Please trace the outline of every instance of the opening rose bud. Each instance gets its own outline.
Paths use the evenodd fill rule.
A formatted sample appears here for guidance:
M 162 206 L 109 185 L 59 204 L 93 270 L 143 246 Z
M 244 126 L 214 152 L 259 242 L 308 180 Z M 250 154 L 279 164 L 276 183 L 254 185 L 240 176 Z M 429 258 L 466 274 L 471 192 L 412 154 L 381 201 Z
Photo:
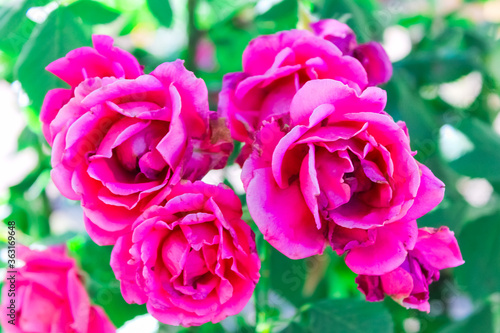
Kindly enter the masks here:
M 429 285 L 434 281 L 439 280 L 440 274 L 440 270 L 461 265 L 464 263 L 456 240 L 453 233 L 446 227 L 442 227 L 438 229 L 430 228 L 425 228 L 419 229 L 418 238 L 414 249 L 408 253 L 406 260 L 397 268 L 392 271 L 382 275 L 359 275 L 356 279 L 359 289 L 365 294 L 367 301 L 379 301 L 383 299 L 384 295 L 388 295 L 408 308 L 413 308 L 426 312 L 430 312 L 429 297 Z
M 241 218 L 242 214 L 241 203 L 233 191 L 223 185 L 218 186 L 208 185 L 199 181 L 194 183 L 183 181 L 174 187 L 162 205 L 150 207 L 134 224 L 131 232 L 119 238 L 112 252 L 111 265 L 116 276 L 121 282 L 121 288 L 124 299 L 129 303 L 147 304 L 148 312 L 161 322 L 172 325 L 181 325 L 185 326 L 198 325 L 211 321 L 215 323 L 242 310 L 251 296 L 259 277 L 260 262 L 255 247 L 254 235 L 250 228 Z

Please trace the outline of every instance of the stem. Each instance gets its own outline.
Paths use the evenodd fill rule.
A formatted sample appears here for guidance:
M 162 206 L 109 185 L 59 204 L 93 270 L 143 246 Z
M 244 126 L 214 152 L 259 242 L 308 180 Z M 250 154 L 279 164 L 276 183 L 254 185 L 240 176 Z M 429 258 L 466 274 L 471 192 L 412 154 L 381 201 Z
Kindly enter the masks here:
M 196 73 L 196 69 L 197 71 L 195 60 L 197 44 L 200 37 L 200 33 L 196 26 L 195 19 L 195 11 L 197 3 L 197 0 L 187 0 L 188 19 L 187 22 L 188 44 L 188 52 L 186 62 L 186 68 Z
M 270 324 L 267 322 L 269 309 L 268 299 L 268 295 L 270 286 L 270 270 L 271 262 L 270 257 L 271 249 L 269 243 L 263 239 L 263 236 L 259 237 L 260 243 L 261 275 L 260 280 L 256 287 L 256 297 L 255 301 L 256 317 L 256 332 L 265 333 L 270 332 Z

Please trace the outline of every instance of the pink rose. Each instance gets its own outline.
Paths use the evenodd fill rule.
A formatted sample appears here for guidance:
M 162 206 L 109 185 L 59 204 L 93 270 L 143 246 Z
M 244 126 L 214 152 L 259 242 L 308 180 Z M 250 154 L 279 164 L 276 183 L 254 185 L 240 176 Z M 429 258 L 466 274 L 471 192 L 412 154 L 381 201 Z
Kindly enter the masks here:
M 347 84 L 360 92 L 370 85 L 381 83 L 368 75 L 373 71 L 375 76 L 380 75 L 374 59 L 375 53 L 380 57 L 386 68 L 384 80 L 389 78 L 392 72 L 392 67 L 380 45 L 375 46 L 378 51 L 355 51 L 363 55 L 356 58 L 354 51 L 366 46 L 357 46 L 354 34 L 347 26 L 334 20 L 324 20 L 312 25 L 316 33 L 300 30 L 283 31 L 273 35 L 261 36 L 251 41 L 243 54 L 243 72 L 226 74 L 224 78 L 219 100 L 219 110 L 222 116 L 227 118 L 232 137 L 236 140 L 249 144 L 253 142 L 255 133 L 260 127 L 263 121 L 273 116 L 279 116 L 287 118 L 291 101 L 296 92 L 309 80 L 322 79 L 335 79 Z M 242 162 L 250 152 L 251 147 L 246 145 L 238 161 Z M 339 32 L 336 39 L 328 38 L 337 29 L 331 25 L 337 23 Z
M 416 161 L 410 148 L 408 134 L 403 122 L 396 123 L 384 110 L 386 100 L 385 91 L 371 86 L 360 94 L 353 88 L 334 80 L 313 80 L 306 83 L 295 95 L 290 106 L 290 125 L 278 120 L 267 121 L 258 133 L 253 152 L 243 166 L 242 178 L 247 194 L 247 202 L 250 213 L 266 240 L 277 249 L 290 258 L 297 259 L 321 253 L 329 240 L 337 251 L 350 251 L 348 262 L 356 272 L 355 266 L 360 266 L 373 272 L 386 272 L 400 265 L 414 242 L 416 231 L 414 220 L 428 212 L 441 201 L 444 193 L 444 185 L 427 168 Z M 383 257 L 384 264 L 368 254 L 376 248 Z
M 83 279 L 78 270 L 75 260 L 67 256 L 65 246 L 51 247 L 43 251 L 35 251 L 23 246 L 17 246 L 16 251 L 17 260 L 22 260 L 26 265 L 16 269 L 17 273 L 13 274 L 7 273 L 7 279 L 2 291 L 2 312 L 0 320 L 5 333 L 22 333 L 26 332 L 49 333 L 57 332 L 98 333 L 106 333 L 117 331 L 101 307 L 91 305 L 89 297 L 84 287 Z M 14 296 L 10 296 L 11 281 L 15 281 Z M 15 314 L 15 326 L 8 322 L 14 319 Z M 14 303 L 15 310 L 8 309 Z M 15 280 L 8 280 L 13 275 L 15 276 Z M 15 299 L 15 303 L 10 302 Z
M 83 48 L 71 52 L 66 58 L 60 59 L 48 66 L 53 72 L 61 73 L 62 69 L 76 66 L 87 75 L 67 78 L 67 83 L 78 84 L 71 92 L 71 99 L 64 103 L 56 92 L 47 94 L 41 116 L 47 139 L 52 148 L 52 179 L 62 194 L 71 199 L 82 201 L 87 230 L 94 241 L 101 245 L 113 244 L 119 236 L 127 232 L 131 225 L 147 206 L 161 202 L 168 193 L 170 186 L 182 179 L 196 180 L 202 178 L 211 168 L 223 168 L 233 144 L 213 112 L 209 111 L 207 89 L 204 82 L 185 69 L 181 60 L 159 66 L 150 74 L 128 79 L 128 75 L 99 77 L 107 72 L 103 69 L 107 64 L 118 73 L 124 73 L 118 62 L 100 62 L 102 57 L 94 59 L 95 53 Z M 75 56 L 83 53 L 81 61 L 72 61 L 79 58 Z M 87 78 L 88 72 L 97 76 Z M 95 67 L 102 71 L 87 69 Z M 96 49 L 102 52 L 97 43 Z
M 82 47 L 69 52 L 66 56 L 55 61 L 48 65 L 46 69 L 70 85 L 72 89 L 64 89 L 60 88 L 51 90 L 47 93 L 40 117 L 42 122 L 42 130 L 45 137 L 50 144 L 53 140 L 50 131 L 50 124 L 57 114 L 60 108 L 69 102 L 74 95 L 74 89 L 82 82 L 89 78 L 97 77 L 101 78 L 108 77 L 112 77 L 130 79 L 134 79 L 143 74 L 143 70 L 134 56 L 127 52 L 119 48 L 113 46 L 113 39 L 105 35 L 93 35 L 93 40 L 94 48 L 88 47 Z
M 356 41 L 356 37 L 353 31 L 345 24 L 333 19 L 325 19 L 310 24 L 311 28 L 315 34 L 333 43 L 341 50 L 344 55 L 350 55 L 360 61 L 364 68 L 368 76 L 368 85 L 372 86 L 386 83 L 392 75 L 392 65 L 387 54 L 383 48 L 379 43 L 373 41 L 358 45 Z
M 124 299 L 129 303 L 147 304 L 148 312 L 163 323 L 186 326 L 200 325 L 209 321 L 216 323 L 228 316 L 240 312 L 251 296 L 259 277 L 260 262 L 255 248 L 254 235 L 249 226 L 241 219 L 242 213 L 241 203 L 233 191 L 223 185 L 217 186 L 209 185 L 199 182 L 183 182 L 174 187 L 163 205 L 150 207 L 134 224 L 132 232 L 119 238 L 112 252 L 111 265 L 117 279 L 121 281 L 121 288 Z
M 437 281 L 440 275 L 439 270 L 458 266 L 464 263 L 456 240 L 453 233 L 446 227 L 442 227 L 438 229 L 428 228 L 419 229 L 417 242 L 413 250 L 409 252 L 405 261 L 397 268 L 392 271 L 382 275 L 359 275 L 356 279 L 359 288 L 365 295 L 368 301 L 381 301 L 386 293 L 404 306 L 428 312 L 430 311 L 429 298 L 429 286 L 433 281 Z

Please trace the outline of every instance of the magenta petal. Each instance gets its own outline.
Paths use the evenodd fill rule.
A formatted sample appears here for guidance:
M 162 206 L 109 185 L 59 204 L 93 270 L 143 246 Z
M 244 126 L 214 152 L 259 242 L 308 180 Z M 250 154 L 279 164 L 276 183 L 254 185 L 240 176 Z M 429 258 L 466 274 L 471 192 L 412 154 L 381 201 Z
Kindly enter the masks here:
M 290 108 L 290 114 L 292 121 L 295 125 L 300 124 L 306 124 L 313 111 L 319 106 L 323 104 L 328 104 L 333 106 L 335 110 L 331 117 L 335 119 L 339 118 L 348 113 L 367 113 L 372 112 L 376 114 L 382 113 L 386 102 L 386 94 L 384 90 L 374 87 L 370 87 L 358 96 L 357 91 L 336 80 L 325 79 L 323 80 L 313 80 L 306 82 L 302 88 L 297 92 L 292 101 Z
M 314 217 L 316 225 L 319 230 L 321 227 L 321 220 L 319 214 L 318 197 L 320 194 L 320 188 L 317 177 L 315 165 L 315 146 L 312 144 L 308 144 L 309 150 L 308 155 L 304 159 L 301 166 L 300 173 L 300 188 L 303 195 L 306 203 Z
M 344 54 L 350 55 L 352 51 L 357 45 L 356 38 L 355 34 L 349 26 L 336 20 L 332 19 L 325 19 L 309 24 L 315 34 L 327 40 L 337 46 L 342 52 Z
M 391 62 L 383 47 L 379 43 L 371 41 L 367 43 L 359 45 L 354 51 L 353 56 L 359 60 L 365 69 L 368 75 L 368 84 L 372 86 L 382 84 L 388 82 L 391 76 L 393 71 Z
M 428 228 L 423 228 L 419 230 L 418 241 L 415 247 L 414 254 L 421 262 L 425 262 L 434 268 L 439 270 L 458 266 L 464 263 L 458 244 L 453 232 L 446 227 L 442 227 L 438 229 Z
M 330 105 L 321 105 L 314 110 L 313 110 L 310 116 L 308 126 L 300 125 L 296 126 L 279 141 L 273 152 L 272 159 L 272 169 L 274 177 L 278 185 L 282 188 L 287 186 L 288 179 L 286 179 L 286 173 L 284 169 L 289 166 L 284 161 L 285 155 L 293 144 L 312 127 L 319 123 L 334 111 L 334 108 Z
M 158 79 L 151 75 L 143 75 L 134 80 L 116 80 L 113 82 L 108 84 L 102 89 L 98 89 L 93 91 L 84 98 L 81 103 L 82 106 L 87 109 L 91 108 L 96 105 L 112 102 L 120 102 L 122 99 L 128 102 L 135 101 L 142 101 L 146 100 L 156 102 L 158 105 L 164 98 L 164 87 Z M 123 115 L 129 116 L 127 113 Z
M 414 248 L 418 231 L 416 221 L 408 222 L 395 222 L 376 228 L 376 238 L 373 245 L 353 248 L 347 255 L 345 259 L 347 266 L 357 274 L 376 275 L 380 275 L 392 271 L 402 264 L 406 258 L 408 251 Z
M 388 295 L 393 297 L 397 299 L 408 297 L 411 293 L 413 289 L 413 279 L 411 274 L 404 269 L 399 267 L 392 271 L 381 276 L 381 280 L 384 292 Z
M 71 86 L 75 87 L 87 78 L 96 77 L 114 76 L 112 69 L 112 63 L 94 49 L 90 47 L 83 47 L 70 51 L 65 57 L 55 60 L 46 67 L 46 70 L 57 76 Z
M 130 304 L 134 303 L 139 304 L 143 304 L 147 301 L 147 297 L 142 289 L 137 284 L 135 280 L 139 263 L 134 264 L 130 263 L 131 258 L 130 249 L 133 244 L 130 239 L 130 235 L 127 235 L 119 238 L 113 248 L 111 255 L 110 265 L 117 279 L 121 281 L 121 292 L 126 302 Z
M 77 193 L 73 187 L 72 188 L 71 180 L 73 176 L 73 171 L 69 170 L 62 164 L 59 164 L 53 168 L 50 173 L 51 174 L 51 178 L 57 188 L 61 193 L 63 195 L 69 199 L 74 200 L 80 200 L 81 196 L 81 193 Z
M 80 280 L 76 270 L 70 270 L 67 274 L 67 293 L 69 301 L 72 315 L 73 314 L 75 327 L 88 327 L 89 323 L 90 305 L 90 300 L 88 295 L 85 289 Z
M 175 86 L 171 85 L 169 89 L 172 102 L 173 113 L 169 131 L 165 137 L 159 142 L 156 148 L 157 150 L 162 156 L 168 165 L 173 169 L 178 165 L 183 154 L 186 148 L 187 136 L 185 124 L 181 120 L 181 112 L 182 108 L 180 95 Z
M 285 255 L 293 259 L 300 259 L 323 252 L 326 241 L 321 230 L 318 230 L 313 216 L 304 201 L 298 182 L 293 183 L 285 189 L 281 189 L 275 182 L 270 168 L 254 170 L 254 176 L 248 185 L 247 194 L 248 206 L 252 217 L 268 242 Z M 293 206 L 293 210 L 288 208 Z
M 435 176 L 429 168 L 422 164 L 418 163 L 421 174 L 420 185 L 413 204 L 406 214 L 405 219 L 411 220 L 413 219 L 417 219 L 426 214 L 438 205 L 443 200 L 445 189 L 445 184 Z
M 181 99 L 182 113 L 181 117 L 190 134 L 195 137 L 199 137 L 205 134 L 208 122 L 209 113 L 208 98 L 208 91 L 205 82 L 186 69 L 183 64 L 184 60 L 177 60 L 170 63 L 164 63 L 158 66 L 150 75 L 157 78 L 165 87 L 169 87 L 170 94 L 172 94 L 171 84 L 175 86 Z
M 374 302 L 383 300 L 384 296 L 384 292 L 382 288 L 381 281 L 379 276 L 360 275 L 354 280 L 358 284 L 358 288 L 366 297 L 366 301 Z
M 58 113 L 63 106 L 68 103 L 72 95 L 71 90 L 67 89 L 57 88 L 49 91 L 46 95 L 41 109 L 40 116 L 40 120 L 42 124 L 42 131 L 44 136 L 48 143 L 52 146 L 52 142 L 53 138 L 50 132 L 50 124 L 55 118 Z
M 104 35 L 93 35 L 92 39 L 94 47 L 100 54 L 106 57 L 115 64 L 119 64 L 123 69 L 124 72 L 123 75 L 126 79 L 133 79 L 143 74 L 142 68 L 136 58 L 131 54 L 117 47 L 113 47 L 113 40 L 111 37 Z

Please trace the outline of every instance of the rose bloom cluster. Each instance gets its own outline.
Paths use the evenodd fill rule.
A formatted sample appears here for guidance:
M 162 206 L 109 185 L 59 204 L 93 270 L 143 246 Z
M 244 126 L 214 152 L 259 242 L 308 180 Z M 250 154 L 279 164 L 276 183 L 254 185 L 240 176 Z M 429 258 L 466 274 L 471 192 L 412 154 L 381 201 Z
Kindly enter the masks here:
M 350 269 L 359 275 L 356 280 L 360 290 L 371 301 L 378 301 L 389 295 L 405 306 L 429 312 L 429 284 L 439 278 L 439 270 L 460 265 L 463 261 L 454 234 L 445 227 L 438 229 L 418 229 L 416 220 L 437 206 L 444 196 L 444 184 L 425 166 L 416 161 L 410 147 L 410 138 L 404 122 L 396 122 L 385 111 L 386 91 L 374 86 L 387 82 L 392 74 L 392 67 L 387 55 L 379 43 L 358 44 L 352 30 L 346 25 L 334 20 L 323 20 L 312 24 L 309 31 L 285 31 L 272 35 L 259 37 L 250 42 L 243 55 L 243 72 L 225 75 L 219 102 L 219 112 L 226 117 L 233 138 L 246 143 L 238 159 L 243 166 L 242 176 L 249 212 L 267 241 L 278 250 L 290 258 L 298 259 L 321 254 L 328 245 L 339 255 L 345 254 L 345 262 Z
M 93 37 L 94 47 L 77 48 L 46 68 L 67 83 L 71 88 L 51 90 L 46 96 L 41 113 L 44 135 L 52 149 L 52 180 L 65 197 L 81 201 L 86 228 L 91 238 L 100 245 L 113 245 L 111 264 L 126 302 L 147 305 L 148 312 L 163 323 L 187 326 L 219 321 L 242 310 L 250 298 L 259 279 L 260 263 L 252 230 L 242 219 L 240 199 L 225 185 L 210 185 L 200 181 L 210 170 L 223 168 L 233 148 L 233 139 L 246 143 L 238 156 L 249 212 L 266 241 L 289 258 L 298 259 L 321 254 L 328 245 L 340 255 L 345 254 L 346 265 L 358 275 L 356 282 L 369 301 L 378 301 L 389 295 L 405 306 L 429 312 L 429 284 L 439 278 L 439 270 L 460 265 L 463 261 L 453 233 L 445 227 L 418 229 L 416 220 L 437 206 L 444 196 L 444 184 L 426 167 L 415 160 L 405 123 L 395 121 L 385 112 L 386 92 L 375 86 L 389 81 L 392 73 L 391 64 L 380 43 L 358 44 L 352 29 L 334 19 L 311 23 L 310 29 L 285 31 L 251 40 L 243 55 L 243 72 L 226 74 L 223 81 L 217 113 L 209 110 L 206 84 L 185 68 L 181 60 L 162 64 L 147 75 L 132 54 L 113 46 L 111 37 L 99 35 Z

